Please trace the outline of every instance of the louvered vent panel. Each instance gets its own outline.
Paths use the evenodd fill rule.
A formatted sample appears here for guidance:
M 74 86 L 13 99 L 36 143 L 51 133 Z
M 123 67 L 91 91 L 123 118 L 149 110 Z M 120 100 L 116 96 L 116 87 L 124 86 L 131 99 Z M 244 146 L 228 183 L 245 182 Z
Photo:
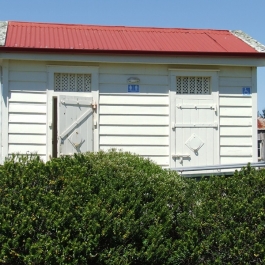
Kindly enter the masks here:
M 55 73 L 54 76 L 54 89 L 55 91 L 74 92 L 90 92 L 91 90 L 91 75 L 89 74 L 83 74 L 59 73 Z
M 176 93 L 179 94 L 210 94 L 210 77 L 177 77 L 176 84 Z

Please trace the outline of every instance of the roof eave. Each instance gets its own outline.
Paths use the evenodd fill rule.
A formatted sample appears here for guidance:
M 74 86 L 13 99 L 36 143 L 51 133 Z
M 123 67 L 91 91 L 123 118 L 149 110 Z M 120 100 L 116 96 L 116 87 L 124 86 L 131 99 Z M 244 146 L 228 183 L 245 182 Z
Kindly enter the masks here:
M 45 53 L 76 54 L 94 54 L 117 55 L 140 55 L 173 56 L 194 56 L 198 57 L 202 56 L 213 57 L 235 57 L 240 58 L 238 57 L 251 58 L 265 58 L 265 52 L 211 52 L 189 51 L 165 51 L 131 50 L 104 50 L 96 49 L 98 50 L 78 49 L 63 49 L 41 48 L 30 48 L 12 47 L 8 47 L 0 46 L 0 51 L 10 53 L 10 52 L 15 53 L 27 52 L 28 53 Z

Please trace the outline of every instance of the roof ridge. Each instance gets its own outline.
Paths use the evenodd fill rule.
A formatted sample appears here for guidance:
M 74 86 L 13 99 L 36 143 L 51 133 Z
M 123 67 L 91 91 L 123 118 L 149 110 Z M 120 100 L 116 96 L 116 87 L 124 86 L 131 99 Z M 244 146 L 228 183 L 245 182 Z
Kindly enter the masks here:
M 5 44 L 7 31 L 8 23 L 7 21 L 0 21 L 0 46 L 4 46 Z
M 112 25 L 105 25 L 85 24 L 76 24 L 60 23 L 54 22 L 56 23 L 48 22 L 39 22 L 19 21 L 9 21 L 10 25 L 17 24 L 22 24 L 41 25 L 62 26 L 69 27 L 94 27 L 99 28 L 128 29 L 134 29 L 149 30 L 153 30 L 151 29 L 157 30 L 161 29 L 162 30 L 173 31 L 177 30 L 178 31 L 200 31 L 205 32 L 203 31 L 222 32 L 229 32 L 229 30 L 225 29 L 219 29 L 199 28 L 186 28 L 166 27 L 160 27 L 140 26 L 132 26 Z

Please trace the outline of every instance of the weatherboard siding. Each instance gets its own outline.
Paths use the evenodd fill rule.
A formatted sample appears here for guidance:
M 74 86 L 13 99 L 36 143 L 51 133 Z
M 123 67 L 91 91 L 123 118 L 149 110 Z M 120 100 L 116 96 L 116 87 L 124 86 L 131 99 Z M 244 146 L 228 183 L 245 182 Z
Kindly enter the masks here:
M 46 104 L 47 98 L 46 91 L 47 83 L 47 76 L 45 63 L 10 61 L 9 66 L 9 82 L 8 119 L 8 154 L 17 153 L 23 154 L 32 153 L 36 153 L 41 156 L 45 160 L 47 160 L 46 153 L 46 147 L 47 115 L 46 117 L 47 109 Z
M 253 130 L 252 119 L 253 111 L 252 107 L 253 103 L 252 96 L 242 96 L 242 87 L 248 87 L 252 88 L 252 72 L 250 67 L 227 67 L 225 68 L 221 68 L 219 75 L 219 106 L 220 128 L 220 163 L 223 164 L 252 162 L 254 156 L 253 143 L 252 139 L 254 133 Z
M 168 95 L 116 95 L 100 94 L 100 117 L 99 124 L 100 128 L 99 133 L 100 136 L 99 141 L 101 150 L 107 150 L 113 148 L 119 149 L 125 151 L 129 151 L 149 158 L 162 166 L 169 166 L 169 116 Z M 136 106 L 135 102 L 139 102 Z M 157 101 L 159 97 L 160 102 Z
M 99 64 L 99 98 L 98 107 L 99 119 L 97 123 L 99 134 L 98 149 L 105 150 L 114 148 L 139 154 L 152 160 L 164 167 L 168 167 L 170 159 L 170 143 L 169 139 L 170 129 L 169 87 L 168 66 L 164 65 L 149 65 L 109 64 Z M 8 70 L 8 88 L 9 92 L 8 109 L 8 154 L 15 153 L 38 153 L 43 159 L 47 161 L 47 97 L 46 93 L 47 85 L 47 63 L 43 62 L 21 61 L 14 61 L 10 60 Z M 220 67 L 219 76 L 219 122 L 220 146 L 219 151 L 221 164 L 253 161 L 253 153 L 257 151 L 253 149 L 253 98 L 242 96 L 242 87 L 252 87 L 253 80 L 251 67 Z M 130 77 L 139 77 L 140 93 L 128 93 L 128 84 L 126 80 Z
M 106 67 L 104 66 L 100 67 L 100 77 L 99 122 L 99 144 L 101 150 L 108 150 L 113 148 L 138 154 L 154 161 L 160 165 L 165 167 L 169 167 L 169 112 L 168 79 L 167 68 L 163 66 L 152 66 L 148 67 L 144 66 L 129 66 L 117 65 L 119 66 Z M 133 76 L 137 76 L 140 80 L 140 93 L 128 93 L 128 86 L 127 79 Z

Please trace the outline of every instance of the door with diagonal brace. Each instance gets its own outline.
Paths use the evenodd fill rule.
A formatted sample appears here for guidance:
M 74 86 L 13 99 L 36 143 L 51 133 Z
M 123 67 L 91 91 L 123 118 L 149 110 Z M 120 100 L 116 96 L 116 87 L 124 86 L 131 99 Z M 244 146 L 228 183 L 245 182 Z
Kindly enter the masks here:
M 57 102 L 58 116 L 58 131 L 57 144 L 58 156 L 63 155 L 70 155 L 76 153 L 81 153 L 91 151 L 93 151 L 93 118 L 92 97 L 68 96 L 60 95 Z

